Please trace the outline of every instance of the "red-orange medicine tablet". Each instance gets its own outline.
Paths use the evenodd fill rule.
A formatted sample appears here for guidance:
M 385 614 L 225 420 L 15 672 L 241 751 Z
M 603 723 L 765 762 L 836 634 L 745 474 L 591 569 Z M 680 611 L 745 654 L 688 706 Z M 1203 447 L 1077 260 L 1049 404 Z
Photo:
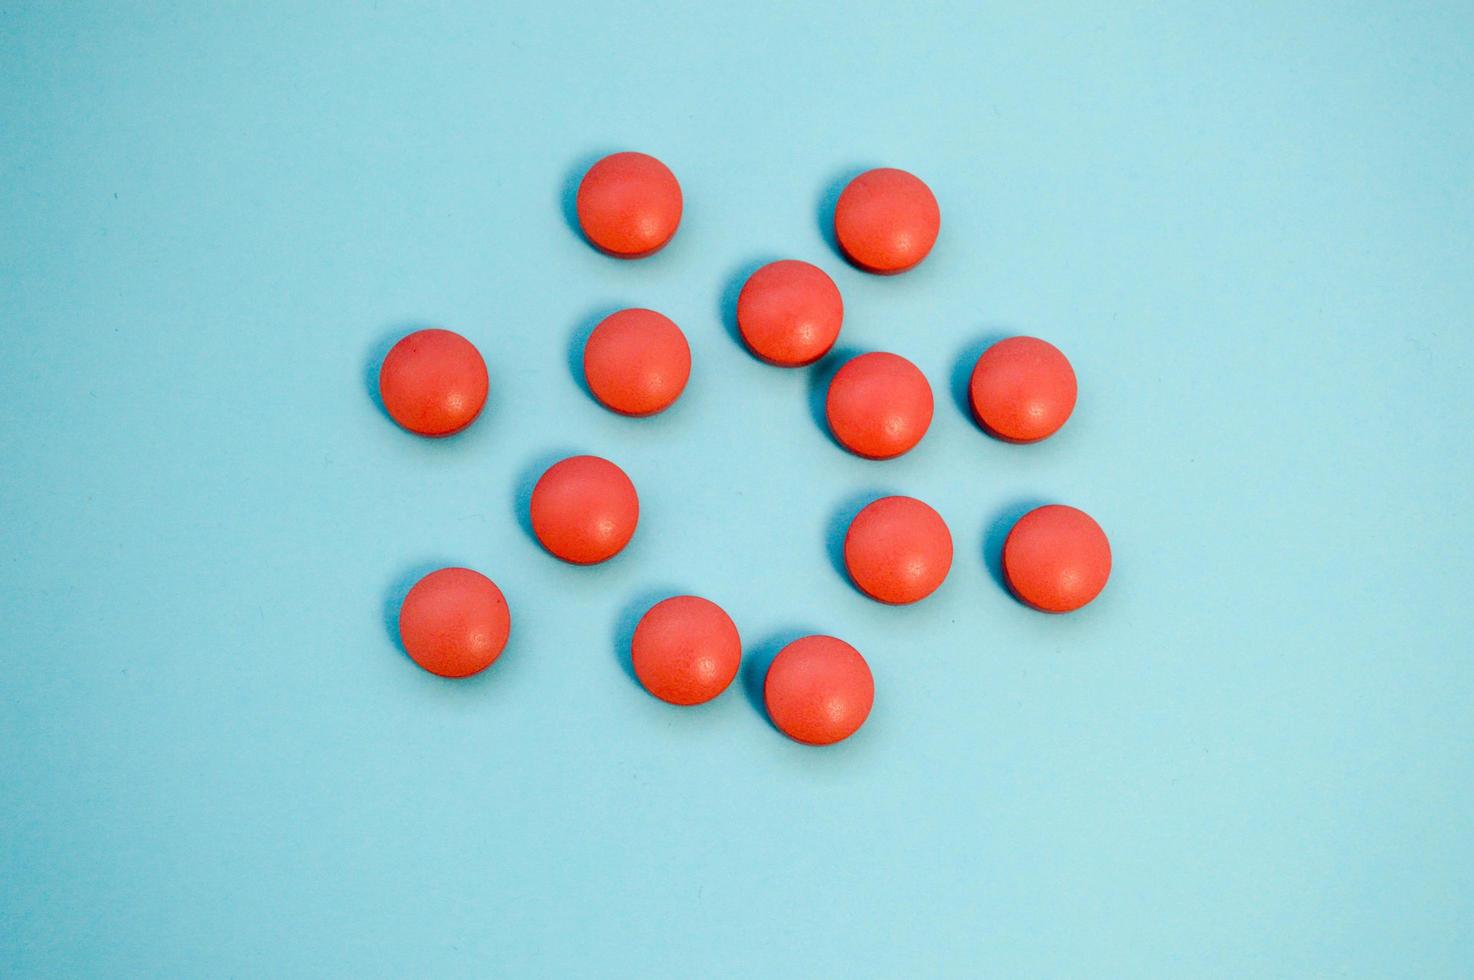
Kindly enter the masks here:
M 497 659 L 507 642 L 511 625 L 509 609 L 502 592 L 490 579 L 470 569 L 452 567 L 434 571 L 419 580 L 405 596 L 398 618 L 401 641 L 408 655 L 425 670 L 446 677 L 464 677 L 481 671 Z
M 619 413 L 635 416 L 655 414 L 670 406 L 680 395 L 688 381 L 691 365 L 691 354 L 686 338 L 676 324 L 658 312 L 646 309 L 625 309 L 612 314 L 599 323 L 586 341 L 583 357 L 584 374 L 591 391 L 602 404 Z
M 788 737 L 805 744 L 824 745 L 840 741 L 854 733 L 865 721 L 873 705 L 874 685 L 870 670 L 863 656 L 847 643 L 831 636 L 811 635 L 796 640 L 784 647 L 773 660 L 767 672 L 764 689 L 765 702 L 772 722 Z
M 683 201 L 680 187 L 674 175 L 662 162 L 651 156 L 636 152 L 620 152 L 605 157 L 593 165 L 582 179 L 576 196 L 576 207 L 579 223 L 589 241 L 599 249 L 616 257 L 633 259 L 649 255 L 663 247 L 676 232 L 682 213 Z
M 485 364 L 475 345 L 456 333 L 441 329 L 426 329 L 411 333 L 396 343 L 382 362 L 379 378 L 379 390 L 385 409 L 398 424 L 409 431 L 428 436 L 445 436 L 461 430 L 474 420 L 484 405 L 488 388 L 488 377 Z
M 884 603 L 902 604 L 915 602 L 931 594 L 946 579 L 953 557 L 952 541 L 947 525 L 936 511 L 920 500 L 903 496 L 891 496 L 874 501 L 861 510 L 851 522 L 844 543 L 844 561 L 852 580 L 866 594 Z
M 1053 434 L 1067 421 L 1075 406 L 1077 395 L 1076 377 L 1066 356 L 1048 342 L 1036 338 L 1020 336 L 1001 340 L 986 350 L 977 361 L 970 379 L 970 401 L 976 419 L 988 432 L 1006 441 L 1024 443 L 1039 441 Z
M 633 668 L 642 685 L 654 696 L 672 704 L 689 705 L 705 702 L 722 693 L 736 676 L 741 661 L 741 645 L 738 631 L 729 616 L 715 603 L 697 596 L 683 595 L 666 599 L 652 606 L 640 619 L 632 638 L 631 651 Z
M 914 364 L 899 355 L 883 352 L 871 352 L 854 358 L 843 365 L 831 381 L 826 398 L 826 416 L 834 437 L 850 451 L 867 458 L 884 459 L 897 456 L 913 448 L 926 433 L 933 415 L 933 396 L 926 378 Z
M 556 557 L 575 564 L 591 564 L 604 561 L 616 554 L 627 544 L 635 531 L 639 513 L 638 498 L 632 482 L 617 465 L 600 457 L 584 455 L 567 458 L 548 468 L 535 485 L 530 502 L 530 515 L 534 533 L 543 547 Z
M 843 318 L 843 301 L 838 288 L 830 277 L 818 267 L 799 260 L 780 260 L 763 266 L 750 276 L 739 294 L 736 313 L 739 330 L 747 346 L 760 359 L 777 366 L 794 367 L 809 364 L 824 356 L 833 346 L 839 334 Z
M 836 238 L 849 260 L 867 271 L 883 274 L 895 274 L 909 269 L 922 261 L 934 245 L 940 229 L 940 211 L 936 200 L 927 184 L 908 172 L 892 168 L 881 168 L 868 171 L 854 178 L 843 190 L 836 204 L 834 219 Z
M 1045 612 L 1060 613 L 1078 609 L 1093 600 L 1106 585 L 1111 569 L 1111 550 L 1105 533 L 1091 517 L 1078 509 L 1062 505 L 1047 505 L 1029 512 L 1016 523 L 1005 540 L 1002 556 L 1004 575 L 1011 589 L 1026 604 Z

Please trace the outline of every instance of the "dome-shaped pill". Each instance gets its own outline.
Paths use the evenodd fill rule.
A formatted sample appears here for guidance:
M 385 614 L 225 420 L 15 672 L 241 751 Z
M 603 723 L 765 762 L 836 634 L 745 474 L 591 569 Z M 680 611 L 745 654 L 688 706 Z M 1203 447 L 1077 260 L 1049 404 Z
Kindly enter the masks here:
M 685 388 L 691 369 L 691 352 L 685 336 L 676 324 L 662 314 L 646 309 L 625 309 L 612 314 L 599 323 L 586 341 L 583 356 L 585 378 L 595 398 L 613 411 L 632 416 L 644 416 L 660 412 L 673 404 Z
M 588 240 L 599 249 L 615 257 L 630 259 L 647 256 L 664 247 L 675 234 L 681 218 L 683 206 L 682 192 L 674 174 L 658 159 L 639 152 L 621 152 L 604 157 L 592 166 L 582 179 L 576 197 L 576 209 L 580 225 Z
M 874 683 L 868 664 L 860 653 L 844 641 L 829 636 L 811 635 L 794 641 L 783 648 L 772 661 L 765 678 L 764 693 L 766 707 L 775 726 L 787 736 L 802 743 L 814 745 L 832 744 L 850 736 L 865 722 L 873 705 Z
M 1076 376 L 1067 358 L 1054 346 L 1038 338 L 1020 336 L 1002 340 L 988 348 L 978 359 L 971 374 L 969 389 L 970 402 L 975 418 L 988 432 L 1006 441 L 1024 443 L 1039 441 L 1055 433 L 1069 418 L 1076 404 L 1077 390 Z
M 549 467 L 535 485 L 530 502 L 530 517 L 534 532 L 542 546 L 556 557 L 575 564 L 591 564 L 605 561 L 623 549 L 635 532 L 639 514 L 638 498 L 632 482 L 617 465 L 600 457 L 585 455 L 567 458 Z
M 883 274 L 895 274 L 914 267 L 926 257 L 937 239 L 940 227 L 940 211 L 936 200 L 929 187 L 917 177 L 905 171 L 892 168 L 878 168 L 856 176 L 843 190 L 836 204 L 834 219 L 836 236 L 842 250 L 853 263 L 867 271 Z
M 400 608 L 398 623 L 401 641 L 408 655 L 425 670 L 446 677 L 464 677 L 481 671 L 497 659 L 508 640 L 511 624 L 509 609 L 502 592 L 492 581 L 479 573 L 465 568 L 444 568 L 425 575 L 410 589 Z
M 925 434 L 932 420 L 934 405 L 930 386 L 921 371 L 907 359 L 891 353 L 871 352 L 851 359 L 837 371 L 829 386 L 826 401 L 826 417 L 833 435 L 847 449 L 865 458 L 886 459 L 901 455 L 915 446 Z
M 797 260 L 781 260 L 764 265 L 750 276 L 739 294 L 736 313 L 739 330 L 745 343 L 757 357 L 775 366 L 796 367 L 812 363 L 822 357 L 834 346 L 842 325 L 844 308 L 839 289 L 828 275 L 816 266 Z
M 1009 586 L 1020 600 L 1042 611 L 1060 613 L 1078 609 L 1093 600 L 1104 588 L 1110 575 L 1112 560 L 1110 545 L 1104 532 L 1090 516 L 1075 508 L 1062 505 L 1048 505 L 1033 510 L 1019 519 L 1006 538 L 1002 555 L 1003 570 Z
M 947 577 L 953 557 L 952 539 L 947 525 L 935 510 L 920 500 L 903 496 L 890 496 L 874 501 L 862 509 L 851 522 L 845 538 L 843 551 L 846 568 L 855 584 L 869 596 L 884 603 L 903 604 L 919 601 L 934 592 Z
M 402 427 L 417 434 L 436 437 L 450 435 L 468 426 L 481 411 L 487 397 L 488 377 L 484 361 L 475 346 L 459 334 L 444 329 L 427 329 L 414 332 L 399 340 L 385 357 L 379 372 L 379 388 L 385 411 Z
M 697 596 L 683 595 L 666 599 L 652 606 L 640 619 L 631 642 L 631 663 L 642 685 L 654 696 L 672 704 L 689 705 L 705 702 L 722 693 L 736 676 L 741 662 L 741 642 L 737 629 L 728 615 L 715 603 Z

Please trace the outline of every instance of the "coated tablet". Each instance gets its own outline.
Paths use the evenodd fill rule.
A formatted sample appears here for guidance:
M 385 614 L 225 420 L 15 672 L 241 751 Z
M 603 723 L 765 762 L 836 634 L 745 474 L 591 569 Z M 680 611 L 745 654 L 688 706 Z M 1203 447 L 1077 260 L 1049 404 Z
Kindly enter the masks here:
M 1011 589 L 1020 600 L 1041 611 L 1059 613 L 1075 610 L 1092 601 L 1104 588 L 1111 572 L 1112 558 L 1109 542 L 1103 530 L 1089 515 L 1075 508 L 1062 505 L 1048 505 L 1031 511 L 1019 519 L 1006 538 L 1002 555 L 1004 574 Z
M 775 366 L 796 367 L 812 363 L 822 357 L 833 347 L 841 330 L 844 308 L 840 291 L 831 278 L 817 266 L 797 260 L 782 260 L 767 264 L 753 273 L 743 286 L 738 298 L 736 318 L 743 341 L 757 357 Z
M 880 167 L 857 176 L 843 190 L 836 204 L 834 219 L 836 237 L 843 252 L 854 264 L 867 271 L 882 274 L 894 274 L 910 269 L 922 261 L 933 247 L 940 229 L 940 211 L 936 200 L 929 187 L 917 177 L 903 170 Z
M 592 166 L 582 179 L 576 197 L 576 210 L 580 226 L 588 240 L 599 249 L 615 257 L 631 259 L 647 256 L 664 247 L 676 233 L 683 211 L 682 191 L 674 175 L 659 159 L 639 152 L 621 152 L 604 157 Z
M 843 550 L 845 565 L 855 585 L 872 598 L 890 604 L 913 603 L 928 596 L 940 586 L 949 572 L 953 556 L 952 539 L 946 523 L 934 509 L 922 501 L 907 496 L 890 496 L 871 502 L 851 520 L 845 539 Z
M 560 559 L 576 564 L 591 564 L 605 561 L 623 549 L 635 532 L 639 515 L 638 496 L 630 479 L 617 465 L 601 457 L 582 455 L 567 458 L 549 467 L 536 483 L 530 501 L 530 518 L 535 535 L 546 550 Z
M 705 702 L 722 693 L 736 676 L 741 662 L 741 641 L 736 627 L 728 615 L 715 603 L 697 596 L 683 595 L 665 599 L 651 607 L 640 619 L 631 640 L 631 660 L 638 679 L 650 694 L 672 704 L 689 705 Z
M 379 372 L 379 391 L 385 409 L 394 421 L 407 430 L 422 435 L 436 437 L 450 435 L 468 426 L 482 410 L 488 392 L 488 376 L 484 361 L 474 345 L 459 334 L 444 329 L 426 329 L 414 332 L 399 340 L 385 357 Z
M 839 443 L 856 454 L 871 459 L 887 459 L 903 454 L 915 446 L 926 433 L 933 416 L 933 396 L 926 378 L 914 364 L 899 355 L 883 352 L 872 352 L 855 357 L 842 366 L 831 381 L 826 397 L 826 417 L 832 433 Z
M 686 386 L 691 371 L 691 352 L 685 336 L 676 324 L 658 312 L 646 309 L 626 309 L 611 314 L 598 324 L 586 342 L 583 354 L 585 379 L 597 400 L 615 412 L 633 416 L 644 416 L 660 412 L 674 403 Z
M 773 660 L 766 675 L 764 693 L 767 710 L 776 727 L 795 741 L 812 745 L 832 744 L 851 736 L 865 721 L 873 706 L 874 684 L 870 669 L 863 656 L 849 644 L 832 636 L 812 635 L 794 641 L 783 648 Z
M 1048 342 L 1032 337 L 1018 336 L 1000 341 L 984 351 L 974 366 L 969 383 L 969 398 L 975 418 L 988 432 L 1005 441 L 1027 443 L 1042 440 L 1056 432 L 1069 418 L 1076 404 L 1078 381 L 1066 356 Z
M 511 623 L 508 605 L 501 591 L 490 579 L 471 569 L 452 567 L 434 571 L 420 579 L 408 592 L 399 611 L 398 624 L 401 641 L 407 654 L 423 669 L 441 676 L 456 678 L 478 673 L 495 661 L 504 648 L 509 636 Z

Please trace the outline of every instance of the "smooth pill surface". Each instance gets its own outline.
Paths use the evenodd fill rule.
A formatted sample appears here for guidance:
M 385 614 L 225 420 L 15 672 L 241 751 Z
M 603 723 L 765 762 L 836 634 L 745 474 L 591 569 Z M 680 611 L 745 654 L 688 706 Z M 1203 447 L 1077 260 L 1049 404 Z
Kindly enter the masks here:
M 990 433 L 1003 440 L 1021 443 L 1037 442 L 1053 434 L 1068 420 L 1076 404 L 1077 382 L 1073 369 L 1064 354 L 1047 342 L 1036 338 L 1020 336 L 999 341 L 984 352 L 974 366 L 969 385 L 970 402 L 976 419 Z
M 940 211 L 934 195 L 924 182 L 908 172 L 892 168 L 881 168 L 868 171 L 854 178 L 843 190 L 836 204 L 834 222 L 837 240 L 846 256 L 864 270 L 882 274 L 895 274 L 914 267 L 926 257 L 937 239 L 940 227 Z
M 575 564 L 591 564 L 604 561 L 616 554 L 626 545 L 634 533 L 638 522 L 639 506 L 635 487 L 625 473 L 614 463 L 596 456 L 582 455 L 565 459 L 548 468 L 535 485 L 530 502 L 530 517 L 535 535 L 544 548 L 556 557 Z
M 673 173 L 658 159 L 639 152 L 620 152 L 605 157 L 593 165 L 582 179 L 576 197 L 576 209 L 580 225 L 588 240 L 599 249 L 616 257 L 632 259 L 650 255 L 666 245 L 676 232 L 682 214 L 683 202 L 681 189 Z
M 750 276 L 739 294 L 736 313 L 739 330 L 745 343 L 757 357 L 776 366 L 793 367 L 809 364 L 824 356 L 834 346 L 842 325 L 844 308 L 840 290 L 825 272 L 812 264 L 797 260 L 780 260 L 763 266 Z
M 642 685 L 654 696 L 672 704 L 689 705 L 705 702 L 722 693 L 736 676 L 741 662 L 741 643 L 738 630 L 728 615 L 715 603 L 697 596 L 683 595 L 666 599 L 652 606 L 640 619 L 631 642 L 632 665 Z
M 893 458 L 913 448 L 925 434 L 931 422 L 934 408 L 932 391 L 923 373 L 907 359 L 891 353 L 873 352 L 855 357 L 842 366 L 831 381 L 826 398 L 826 416 L 833 435 L 845 447 L 858 455 L 873 459 Z
M 1111 571 L 1111 549 L 1105 533 L 1089 515 L 1075 508 L 1062 505 L 1048 505 L 1031 511 L 1018 520 L 1005 540 L 1002 561 L 1005 577 L 1011 589 L 1020 600 L 1041 611 L 1059 613 L 1075 610 L 1092 601 L 1105 587 Z
M 864 723 L 873 705 L 874 685 L 869 667 L 862 655 L 846 642 L 830 636 L 812 635 L 795 640 L 780 651 L 769 666 L 764 685 L 765 703 L 772 722 L 787 736 L 802 743 L 814 745 L 832 744 L 850 736 Z
M 488 389 L 488 375 L 484 361 L 475 346 L 459 334 L 444 329 L 427 329 L 414 332 L 399 340 L 385 357 L 379 372 L 379 391 L 385 409 L 397 424 L 409 431 L 426 436 L 445 436 L 463 429 L 475 419 L 485 403 Z
M 844 543 L 844 561 L 852 580 L 866 594 L 879 601 L 894 604 L 913 603 L 928 596 L 940 586 L 949 572 L 953 556 L 952 539 L 946 523 L 934 509 L 920 500 L 903 496 L 891 496 L 874 501 L 861 510 L 851 522 Z
M 490 579 L 470 569 L 452 567 L 434 571 L 422 578 L 410 589 L 401 606 L 398 619 L 401 642 L 409 656 L 425 670 L 446 677 L 464 677 L 481 671 L 497 659 L 508 640 L 511 624 L 509 609 L 502 592 Z
M 586 342 L 583 355 L 585 377 L 591 391 L 603 405 L 621 414 L 641 416 L 657 413 L 672 405 L 685 388 L 691 371 L 691 352 L 685 336 L 676 324 L 658 312 L 646 309 L 625 309 L 612 314 L 599 323 Z

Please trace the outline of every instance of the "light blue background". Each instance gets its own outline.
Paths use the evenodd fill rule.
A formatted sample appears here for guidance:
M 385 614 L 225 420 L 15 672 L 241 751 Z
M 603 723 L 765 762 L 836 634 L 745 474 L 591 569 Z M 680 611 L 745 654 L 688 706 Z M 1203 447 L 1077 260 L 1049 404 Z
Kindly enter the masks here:
M 0 18 L 0 973 L 27 975 L 969 976 L 1468 976 L 1474 968 L 1474 462 L 1474 140 L 1470 5 L 1132 5 L 696 4 L 4 5 Z M 839 452 L 812 414 L 824 373 L 763 367 L 734 343 L 728 314 L 743 271 L 780 255 L 819 262 L 847 299 L 843 350 L 895 349 L 933 380 L 939 411 L 918 451 L 878 465 Z M 473 565 L 501 583 L 515 615 L 510 647 L 484 676 L 450 683 L 414 669 L 391 635 L 397 598 L 417 573 L 444 562 Z M 735 617 L 748 647 L 744 678 L 712 705 L 678 711 L 643 694 L 620 658 L 636 614 L 676 590 L 711 596 Z M 834 632 L 868 655 L 879 689 L 871 721 L 850 743 L 815 751 L 778 736 L 752 703 L 767 657 L 799 631 Z M 858 502 L 884 490 L 924 497 L 950 521 L 958 558 L 940 593 L 914 608 L 884 608 L 859 596 L 834 569 L 836 533 Z M 632 474 L 644 509 L 632 547 L 602 568 L 571 568 L 539 552 L 518 516 L 540 464 L 569 450 L 607 454 Z M 1070 355 L 1082 383 L 1078 411 L 1060 436 L 1030 448 L 990 441 L 957 408 L 959 386 L 982 341 L 1020 331 L 1050 338 Z M 1039 616 L 1006 596 L 992 570 L 1007 521 L 1043 500 L 1084 507 L 1110 532 L 1116 573 L 1100 601 L 1071 617 Z M 394 428 L 370 396 L 385 344 L 416 324 L 455 328 L 480 345 L 492 372 L 488 412 L 461 437 L 424 442 Z M 696 362 L 687 394 L 663 417 L 627 421 L 594 405 L 569 366 L 595 317 L 625 304 L 660 308 L 686 329 Z M 838 180 L 882 163 L 922 174 L 942 202 L 943 236 L 925 265 L 899 278 L 869 278 L 838 261 L 820 227 Z M 569 189 L 593 157 L 623 147 L 656 153 L 680 176 L 688 208 L 674 245 L 651 260 L 624 264 L 594 253 L 567 225 Z

